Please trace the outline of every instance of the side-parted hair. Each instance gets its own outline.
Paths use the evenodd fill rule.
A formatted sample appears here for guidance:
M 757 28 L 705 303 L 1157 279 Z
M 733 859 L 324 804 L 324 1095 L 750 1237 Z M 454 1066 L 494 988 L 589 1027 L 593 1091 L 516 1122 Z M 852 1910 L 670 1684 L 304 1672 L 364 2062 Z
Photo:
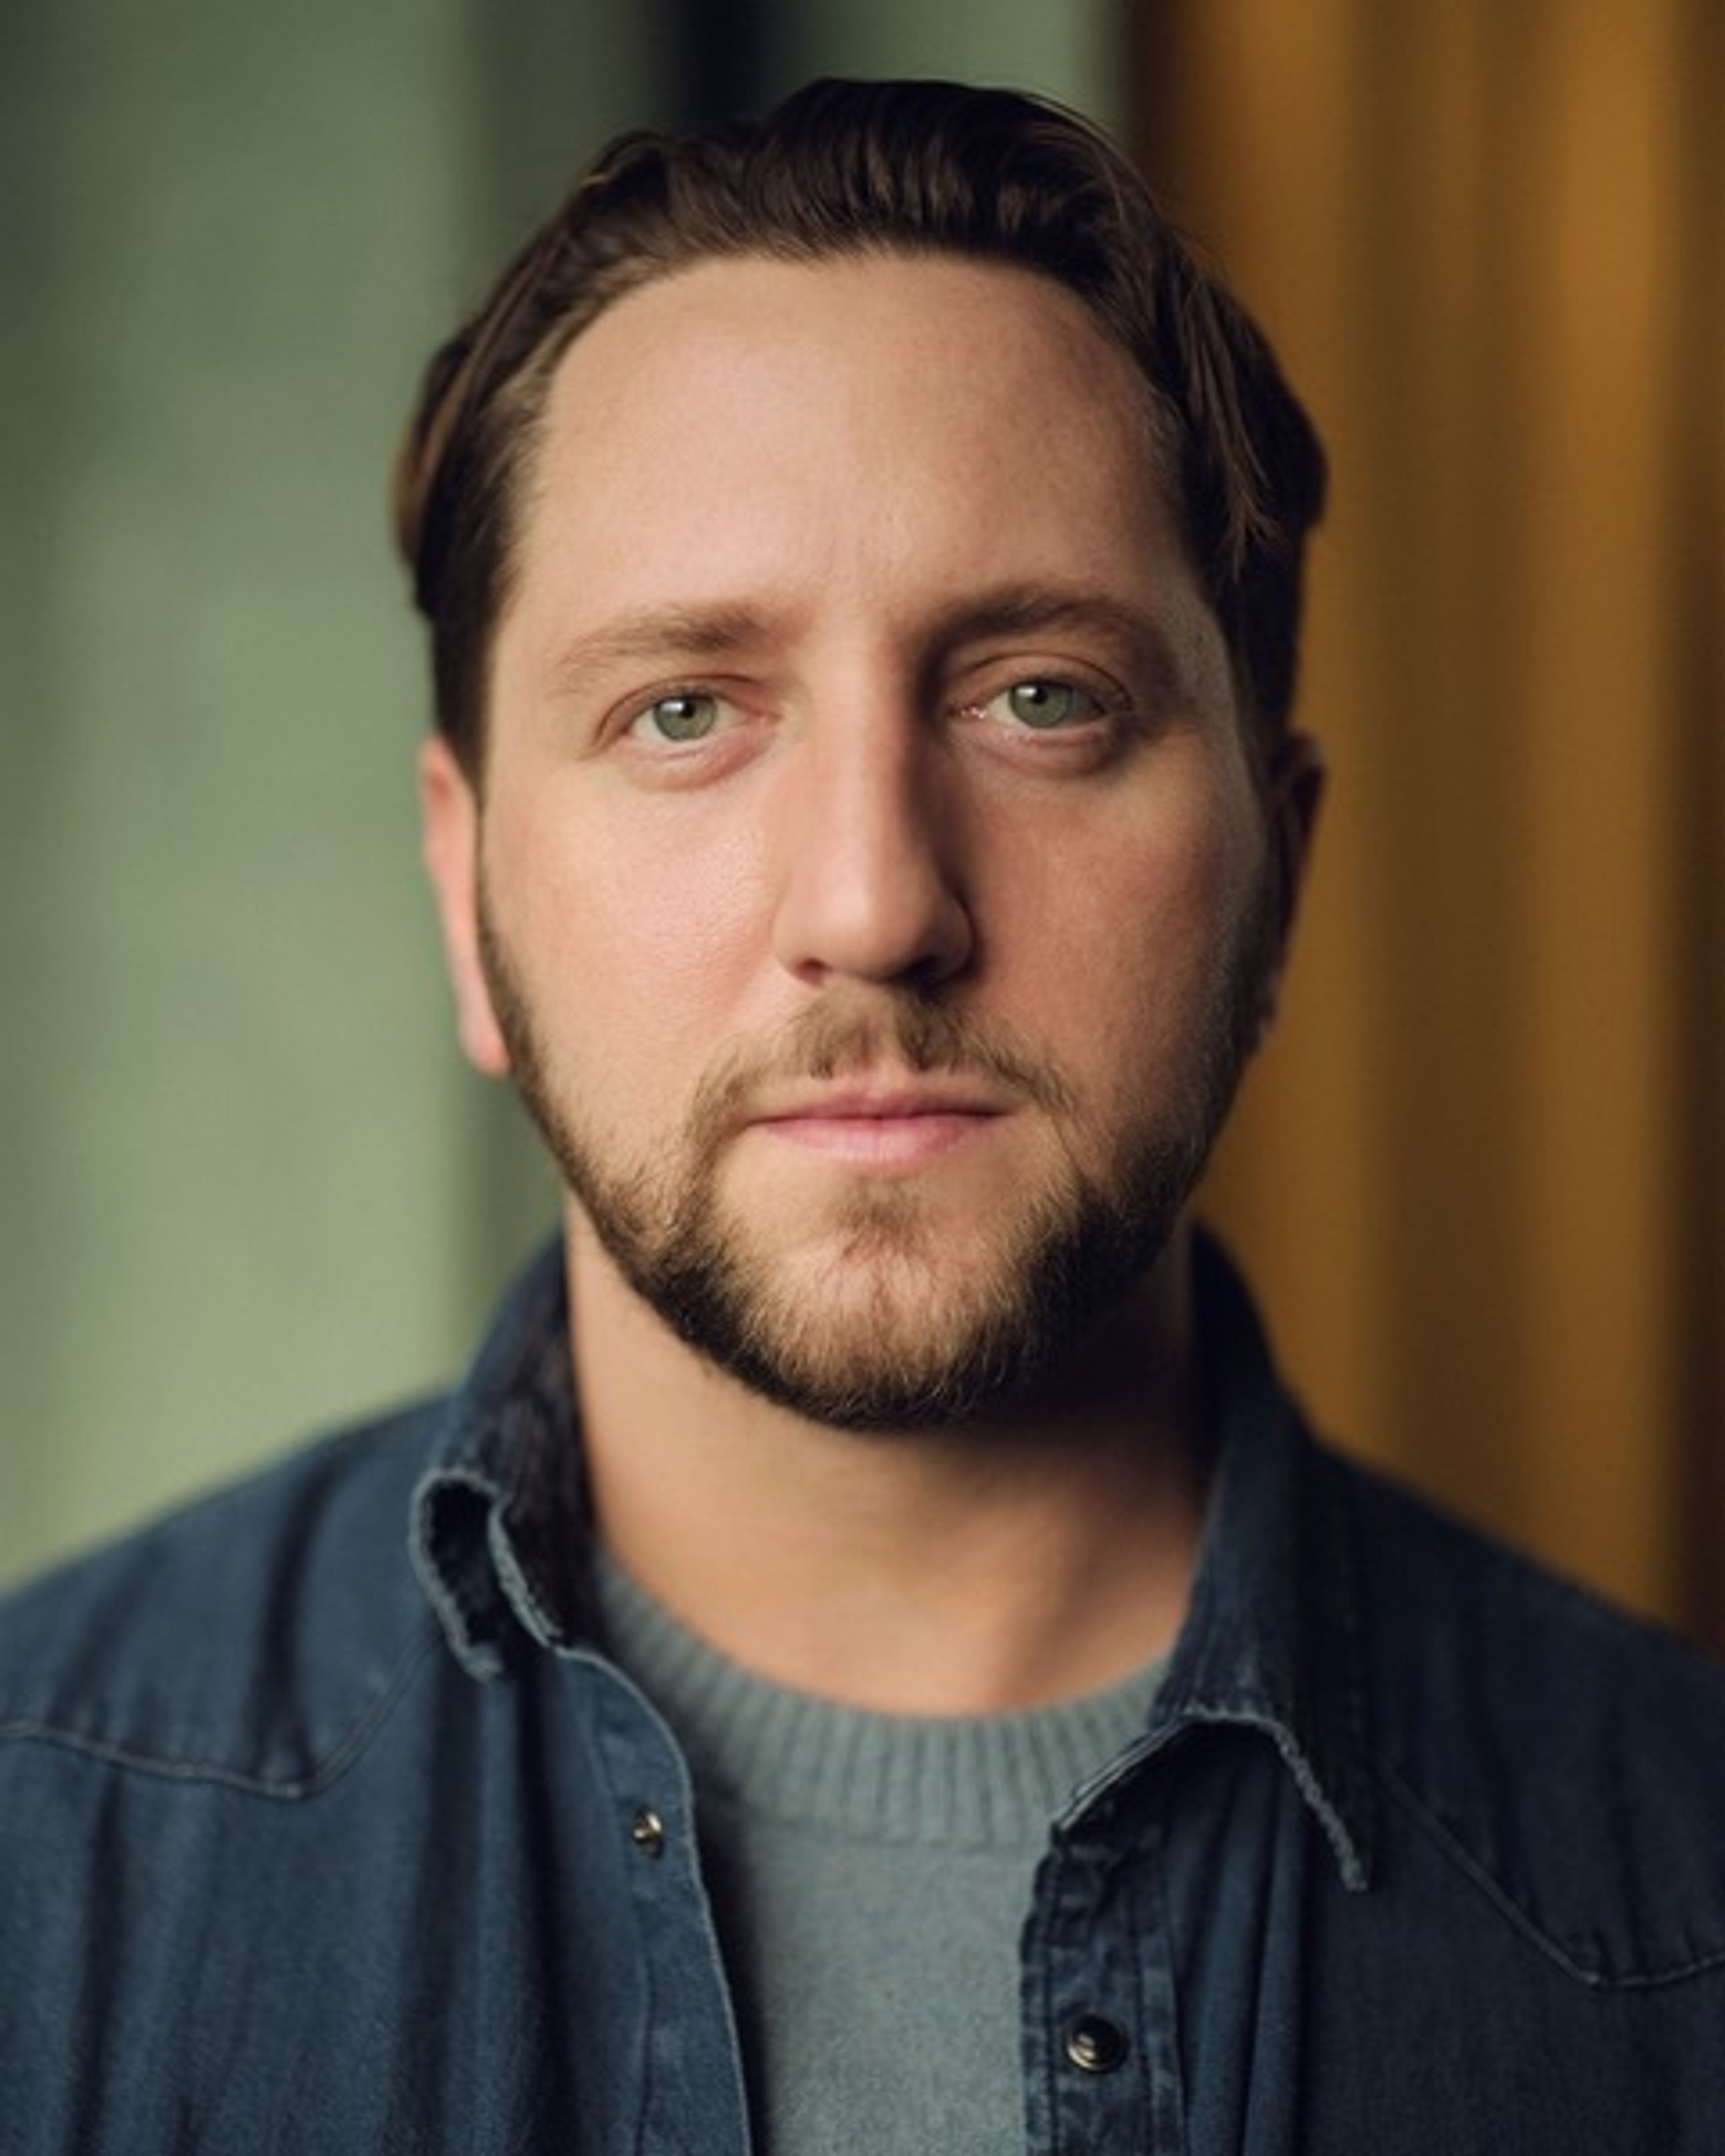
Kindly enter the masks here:
M 552 377 L 571 343 L 619 297 L 677 270 L 714 259 L 750 257 L 812 263 L 872 254 L 947 254 L 1044 274 L 1075 294 L 1143 376 L 1166 484 L 1194 567 L 1230 650 L 1242 699 L 1261 746 L 1284 730 L 1293 699 L 1306 537 L 1322 511 L 1326 468 L 1318 437 L 1254 323 L 1165 217 L 1139 175 L 1104 137 L 1076 115 L 1027 95 L 933 81 L 824 81 L 808 85 L 756 124 L 723 126 L 682 138 L 632 132 L 609 146 L 510 265 L 478 311 L 431 359 L 398 461 L 393 487 L 396 536 L 430 632 L 436 721 L 471 777 L 481 766 L 491 642 L 510 591 L 520 501 L 540 435 Z

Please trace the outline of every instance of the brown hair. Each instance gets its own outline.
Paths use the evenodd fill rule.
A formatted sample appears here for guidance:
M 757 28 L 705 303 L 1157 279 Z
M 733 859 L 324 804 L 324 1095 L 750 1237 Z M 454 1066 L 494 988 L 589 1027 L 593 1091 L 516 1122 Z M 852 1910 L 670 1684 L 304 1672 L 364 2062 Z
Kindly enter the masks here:
M 431 634 L 436 720 L 471 774 L 479 764 L 490 639 L 508 593 L 515 505 L 538 436 L 552 373 L 572 341 L 618 297 L 677 269 L 718 256 L 815 261 L 869 252 L 951 254 L 1039 270 L 1075 292 L 1142 372 L 1193 561 L 1230 647 L 1242 696 L 1265 738 L 1285 726 L 1294 688 L 1305 537 L 1322 508 L 1325 463 L 1317 437 L 1256 325 L 1165 218 L 1139 176 L 1104 138 L 1077 116 L 1026 95 L 937 82 L 825 82 L 807 86 L 756 125 L 722 126 L 681 139 L 637 132 L 614 142 L 513 262 L 475 316 L 433 356 L 398 460 L 393 491 L 397 538 Z

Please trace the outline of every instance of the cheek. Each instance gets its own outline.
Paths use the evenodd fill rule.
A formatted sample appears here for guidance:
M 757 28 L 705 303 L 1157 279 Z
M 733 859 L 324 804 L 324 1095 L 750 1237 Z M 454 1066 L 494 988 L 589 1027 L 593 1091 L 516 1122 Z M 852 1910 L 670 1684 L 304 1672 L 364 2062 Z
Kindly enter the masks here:
M 559 805 L 555 788 L 547 786 L 526 809 L 495 818 L 488 848 L 490 886 L 500 925 L 552 1035 L 568 1030 L 587 1056 L 597 1051 L 613 1062 L 671 1057 L 682 1031 L 711 1046 L 715 1008 L 737 993 L 758 936 L 754 926 L 761 905 L 759 866 L 731 832 L 666 832 L 662 816 L 648 829 L 636 804 Z
M 1261 821 L 1249 796 L 1236 802 L 1231 796 L 1203 816 L 1142 815 L 1130 827 L 1096 835 L 1071 862 L 1051 861 L 1040 888 L 1044 923 L 1059 922 L 1058 933 L 1041 937 L 1044 963 L 1039 995 L 1050 1024 L 1044 1037 L 1057 1057 L 1063 1037 L 1087 1063 L 1103 1094 L 1140 1093 L 1145 1080 L 1179 1067 L 1212 1025 L 1234 956 L 1251 937 L 1259 916 L 1265 859 Z

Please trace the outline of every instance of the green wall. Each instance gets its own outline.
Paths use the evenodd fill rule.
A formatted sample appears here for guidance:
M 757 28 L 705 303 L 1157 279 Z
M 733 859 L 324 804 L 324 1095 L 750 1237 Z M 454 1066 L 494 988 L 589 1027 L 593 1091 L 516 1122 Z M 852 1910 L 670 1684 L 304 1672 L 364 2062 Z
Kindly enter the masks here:
M 670 6 L 483 6 L 481 0 L 304 0 L 291 13 L 195 0 L 58 0 L 7 11 L 0 98 L 0 1576 L 11 1576 L 280 1449 L 307 1429 L 446 1379 L 460 1368 L 498 1284 L 555 1206 L 509 1103 L 469 1077 L 455 1055 L 416 859 L 410 761 L 424 714 L 420 650 L 384 533 L 386 468 L 416 369 L 499 248 L 608 131 L 697 104 Z M 811 71 L 951 72 L 1035 86 L 1110 116 L 1104 10 L 1097 5 L 872 6 L 811 3 L 752 16 L 757 87 L 775 92 Z

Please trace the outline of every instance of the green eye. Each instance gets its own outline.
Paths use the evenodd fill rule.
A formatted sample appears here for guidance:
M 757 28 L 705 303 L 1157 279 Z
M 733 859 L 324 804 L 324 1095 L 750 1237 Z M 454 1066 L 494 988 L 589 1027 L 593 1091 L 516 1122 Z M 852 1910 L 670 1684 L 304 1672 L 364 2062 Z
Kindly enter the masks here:
M 1096 709 L 1095 699 L 1072 683 L 1039 677 L 1014 683 L 1003 693 L 1001 701 L 1012 719 L 1022 725 L 1038 730 L 1052 730 L 1092 716 Z
M 669 743 L 687 743 L 704 739 L 713 731 L 718 720 L 718 701 L 714 696 L 700 693 L 684 693 L 659 698 L 644 709 L 633 723 L 633 730 Z

